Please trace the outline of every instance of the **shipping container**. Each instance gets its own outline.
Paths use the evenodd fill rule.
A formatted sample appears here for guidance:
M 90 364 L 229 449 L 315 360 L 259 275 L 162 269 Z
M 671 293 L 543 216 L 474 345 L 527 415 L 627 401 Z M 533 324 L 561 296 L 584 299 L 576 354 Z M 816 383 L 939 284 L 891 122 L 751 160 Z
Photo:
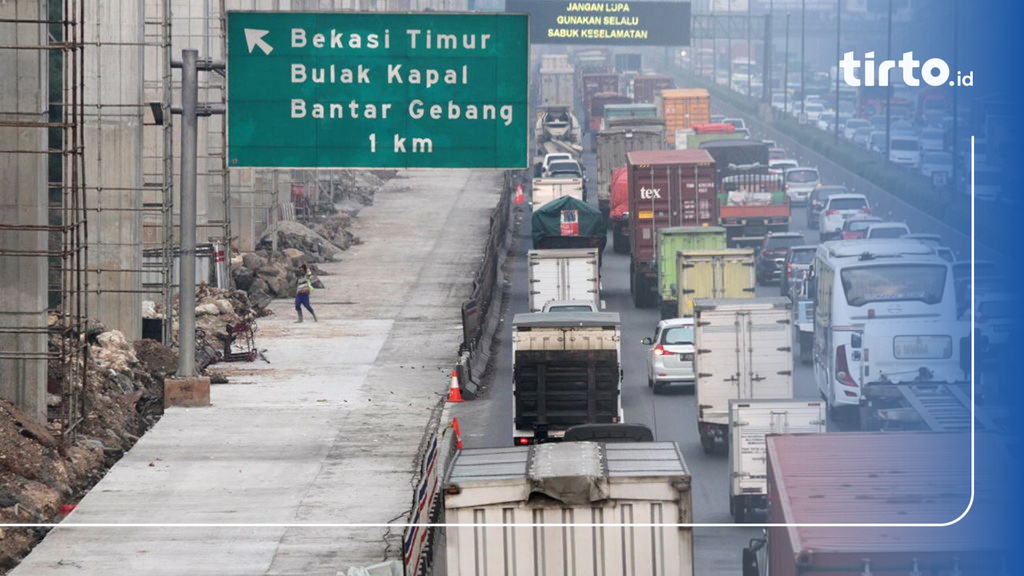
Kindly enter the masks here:
M 575 72 L 570 68 L 540 70 L 540 96 L 536 106 L 565 106 L 571 109 L 573 105 L 575 97 L 574 85 L 575 81 Z
M 636 124 L 623 125 L 601 130 L 594 137 L 596 152 L 597 189 L 598 207 L 606 215 L 610 213 L 611 176 L 615 170 L 626 165 L 626 156 L 629 152 L 641 150 L 659 150 L 664 148 L 664 125 L 647 123 L 661 119 L 647 118 L 636 118 Z M 623 118 L 620 122 L 627 122 Z
M 733 399 L 793 398 L 793 373 L 791 301 L 780 296 L 742 299 L 698 299 L 694 301 L 695 345 L 696 402 L 698 406 L 697 425 L 704 453 L 712 453 L 718 444 L 728 445 L 728 402 Z
M 664 74 L 647 74 L 635 76 L 632 81 L 632 94 L 635 102 L 642 103 L 655 103 L 657 95 L 662 90 L 674 88 L 674 81 L 671 76 Z
M 579 86 L 581 92 L 580 99 L 583 104 L 583 109 L 589 114 L 591 111 L 591 103 L 593 98 L 598 94 L 619 93 L 619 79 L 617 74 L 613 73 L 591 73 L 587 74 L 583 74 Z
M 676 131 L 680 129 L 691 129 L 696 125 L 710 124 L 710 97 L 706 89 L 669 89 L 660 91 L 656 96 L 655 101 L 657 105 L 659 115 L 665 118 L 666 124 L 666 132 L 669 148 L 674 148 Z
M 630 98 L 618 93 L 607 92 L 595 94 L 591 97 L 588 109 L 588 122 L 590 131 L 595 132 L 601 129 L 605 111 L 605 106 L 610 105 L 629 104 L 632 102 Z
M 445 528 L 447 576 L 527 576 L 560 575 L 617 576 L 693 576 L 694 570 L 692 527 L 676 525 L 693 523 L 689 470 L 675 442 L 618 443 L 570 442 L 510 448 L 465 449 L 456 456 L 444 490 L 444 522 L 457 525 Z
M 657 294 L 657 271 L 656 252 L 657 230 L 675 226 L 711 226 L 717 223 L 718 213 L 714 182 L 714 161 L 704 150 L 662 150 L 658 151 L 632 151 L 627 154 L 627 168 L 629 187 L 629 227 L 631 262 L 631 291 L 635 306 L 650 307 L 655 305 Z
M 552 249 L 550 250 L 529 250 L 528 255 L 528 292 L 529 309 L 532 313 L 541 311 L 545 303 L 553 300 L 562 301 L 576 300 L 593 302 L 596 306 L 600 307 L 600 298 L 599 255 L 597 249 Z
M 1001 529 L 993 515 L 1006 505 L 994 491 L 979 489 L 972 495 L 972 477 L 982 487 L 1005 481 L 1006 463 L 1015 460 L 995 435 L 978 433 L 972 454 L 972 435 L 961 433 L 901 432 L 802 434 L 766 436 L 769 523 L 781 524 L 767 528 L 767 546 L 760 540 L 744 552 L 744 575 L 799 576 L 899 576 L 922 574 L 943 576 L 1013 574 L 1017 556 L 1014 530 Z M 949 524 L 943 527 L 884 526 L 888 524 Z M 883 524 L 872 526 L 811 526 L 807 524 Z
M 676 253 L 676 290 L 677 308 L 673 316 L 680 317 L 693 317 L 694 300 L 705 298 L 753 298 L 755 294 L 755 281 L 754 252 L 750 249 L 721 249 L 717 250 L 684 250 Z
M 656 257 L 659 307 L 663 319 L 676 317 L 677 307 L 677 253 L 683 250 L 709 250 L 726 248 L 726 229 L 716 226 L 686 226 L 664 228 L 657 230 L 657 250 Z
M 638 119 L 643 118 L 656 119 L 663 124 L 663 120 L 658 118 L 658 112 L 656 106 L 649 104 L 645 104 L 632 103 L 628 104 L 606 104 L 604 111 L 602 125 L 602 130 L 611 127 L 611 123 L 623 119 Z

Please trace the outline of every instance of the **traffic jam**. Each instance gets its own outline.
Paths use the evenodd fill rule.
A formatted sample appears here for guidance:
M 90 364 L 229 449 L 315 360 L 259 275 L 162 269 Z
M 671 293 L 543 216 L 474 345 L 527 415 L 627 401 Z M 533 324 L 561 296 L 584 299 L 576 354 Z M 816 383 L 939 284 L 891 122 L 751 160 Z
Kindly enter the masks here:
M 506 272 L 512 292 L 485 418 L 463 417 L 463 428 L 484 427 L 455 459 L 444 498 L 446 519 L 514 524 L 580 525 L 556 540 L 473 539 L 487 528 L 459 528 L 447 545 L 449 573 L 492 574 L 474 560 L 485 549 L 540 566 L 573 566 L 564 573 L 711 574 L 884 573 L 985 573 L 992 565 L 991 543 L 979 543 L 967 527 L 925 537 L 908 530 L 895 547 L 885 531 L 844 532 L 837 524 L 957 517 L 967 504 L 962 482 L 970 430 L 998 433 L 1003 425 L 995 413 L 972 410 L 973 385 L 991 398 L 1000 383 L 972 377 L 972 341 L 978 365 L 998 361 L 1010 336 L 1012 298 L 995 261 L 970 259 L 969 240 L 840 165 L 814 153 L 812 139 L 824 137 L 868 161 L 969 203 L 968 191 L 952 185 L 955 161 L 964 182 L 971 158 L 955 155 L 949 128 L 950 102 L 942 90 L 923 91 L 919 100 L 900 94 L 887 112 L 874 91 L 838 88 L 829 74 L 817 75 L 803 91 L 783 87 L 767 95 L 755 63 L 737 58 L 727 76 L 704 65 L 700 50 L 663 60 L 625 49 L 534 49 L 531 91 L 535 109 L 533 165 L 513 208 L 519 228 Z M 738 96 L 771 101 L 768 118 L 742 111 Z M 829 527 L 786 529 L 785 524 L 824 524 Z M 926 486 L 898 476 L 930 478 Z M 605 531 L 593 524 L 623 523 Z M 635 571 L 609 568 L 629 564 Z

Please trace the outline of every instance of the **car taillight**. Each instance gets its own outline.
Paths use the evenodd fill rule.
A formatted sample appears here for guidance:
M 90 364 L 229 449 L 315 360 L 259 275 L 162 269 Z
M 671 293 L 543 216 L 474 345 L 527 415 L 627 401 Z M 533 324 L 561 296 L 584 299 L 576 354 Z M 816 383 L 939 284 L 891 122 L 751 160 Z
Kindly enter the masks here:
M 528 445 L 529 443 L 529 438 L 527 437 L 522 437 L 518 438 L 518 443 L 521 445 Z
M 788 190 L 790 187 L 791 186 L 787 183 L 785 184 L 784 185 L 784 190 Z
M 789 263 L 787 266 L 787 275 L 788 279 L 793 277 L 793 273 L 792 268 L 793 264 Z
M 663 356 L 674 355 L 674 353 L 665 349 L 663 345 L 659 344 L 653 349 L 653 353 L 658 356 Z
M 835 210 L 826 210 L 825 213 L 830 216 L 833 215 L 834 215 L 839 211 Z
M 839 345 L 836 350 L 836 379 L 843 385 L 853 387 L 858 387 L 858 385 L 853 379 L 849 371 L 848 364 L 846 358 L 846 350 L 845 345 Z
M 863 214 L 871 214 L 871 210 L 869 209 L 866 208 L 858 210 L 858 213 Z

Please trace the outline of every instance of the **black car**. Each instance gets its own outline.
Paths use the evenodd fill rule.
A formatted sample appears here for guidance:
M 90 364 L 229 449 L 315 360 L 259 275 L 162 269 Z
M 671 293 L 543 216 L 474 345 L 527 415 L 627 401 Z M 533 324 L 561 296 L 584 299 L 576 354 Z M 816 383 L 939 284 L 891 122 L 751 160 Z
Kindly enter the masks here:
M 808 198 L 806 220 L 808 229 L 818 230 L 820 213 L 824 207 L 829 196 L 839 194 L 849 194 L 850 192 L 845 186 L 837 185 L 824 185 L 813 190 Z
M 786 253 L 791 247 L 806 245 L 803 234 L 793 232 L 767 234 L 762 241 L 755 259 L 756 282 L 763 285 L 780 279 L 783 263 Z
M 791 293 L 804 281 L 814 259 L 817 247 L 812 245 L 793 246 L 786 252 L 780 277 L 780 295 L 790 297 L 795 301 L 795 295 Z

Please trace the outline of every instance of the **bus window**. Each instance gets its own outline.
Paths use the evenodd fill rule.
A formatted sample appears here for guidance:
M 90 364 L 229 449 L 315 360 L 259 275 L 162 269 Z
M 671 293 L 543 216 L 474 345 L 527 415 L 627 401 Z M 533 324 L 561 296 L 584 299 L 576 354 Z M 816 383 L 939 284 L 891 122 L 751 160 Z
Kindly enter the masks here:
M 920 301 L 930 305 L 942 302 L 946 280 L 947 269 L 943 266 L 923 264 L 896 266 L 872 266 L 848 268 L 841 271 L 841 282 L 849 306 L 861 306 L 870 302 L 912 300 Z

